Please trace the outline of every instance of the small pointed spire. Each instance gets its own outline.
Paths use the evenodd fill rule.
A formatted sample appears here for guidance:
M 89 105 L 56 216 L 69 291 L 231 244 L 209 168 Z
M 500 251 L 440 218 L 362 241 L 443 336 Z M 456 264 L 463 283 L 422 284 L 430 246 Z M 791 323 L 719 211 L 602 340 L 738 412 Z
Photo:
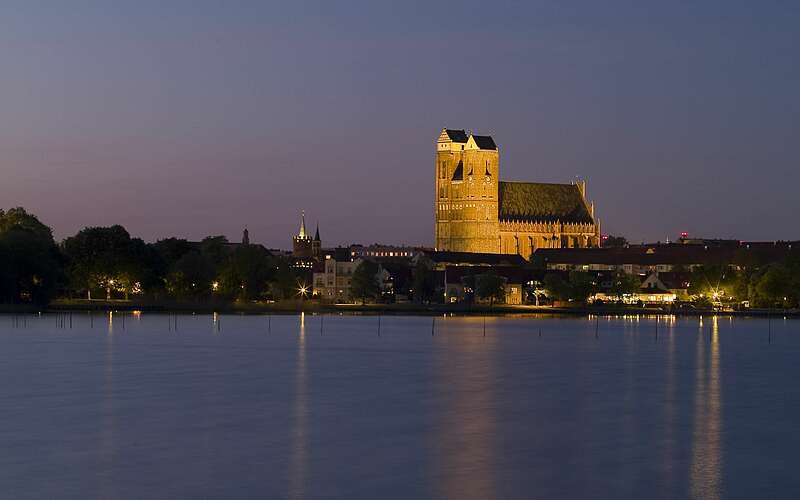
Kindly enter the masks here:
M 247 228 L 247 226 L 245 226 L 245 228 L 243 232 L 242 243 L 242 244 L 247 245 L 251 244 L 250 243 L 249 236 L 249 232 Z
M 319 229 L 319 224 L 317 220 L 315 235 L 314 237 L 314 241 L 322 241 L 320 240 Z
M 298 237 L 301 238 L 306 238 L 306 231 L 305 224 L 304 209 L 301 213 L 301 222 Z

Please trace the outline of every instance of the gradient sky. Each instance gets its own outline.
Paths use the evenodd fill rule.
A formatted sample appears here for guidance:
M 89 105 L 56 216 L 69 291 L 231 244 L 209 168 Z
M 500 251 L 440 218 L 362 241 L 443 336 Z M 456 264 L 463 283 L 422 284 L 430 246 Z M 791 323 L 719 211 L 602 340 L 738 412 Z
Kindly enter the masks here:
M 751 239 L 800 239 L 800 126 L 800 1 L 573 1 L 350 2 L 140 1 L 3 1 L 0 7 L 0 207 L 26 206 L 64 238 L 85 226 L 119 224 L 148 241 L 173 235 L 195 239 L 214 233 L 238 240 L 246 223 L 255 242 L 287 248 L 303 208 L 312 227 L 319 219 L 324 245 L 355 242 L 433 244 L 434 141 L 443 126 L 494 135 L 501 152 L 501 179 L 568 183 L 578 175 L 586 179 L 605 232 L 627 235 L 632 241 L 663 240 L 685 230 L 699 236 Z

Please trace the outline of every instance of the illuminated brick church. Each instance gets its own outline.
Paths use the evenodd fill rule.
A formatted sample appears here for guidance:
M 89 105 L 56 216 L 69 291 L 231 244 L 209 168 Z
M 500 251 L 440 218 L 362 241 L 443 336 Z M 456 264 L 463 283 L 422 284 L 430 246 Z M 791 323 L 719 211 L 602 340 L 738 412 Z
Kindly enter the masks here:
M 599 247 L 600 225 L 595 217 L 593 204 L 586 200 L 586 182 L 559 184 L 499 181 L 499 150 L 491 136 L 467 135 L 464 130 L 443 129 L 437 141 L 436 159 L 435 245 L 437 250 L 468 252 L 518 254 L 528 259 L 537 248 Z

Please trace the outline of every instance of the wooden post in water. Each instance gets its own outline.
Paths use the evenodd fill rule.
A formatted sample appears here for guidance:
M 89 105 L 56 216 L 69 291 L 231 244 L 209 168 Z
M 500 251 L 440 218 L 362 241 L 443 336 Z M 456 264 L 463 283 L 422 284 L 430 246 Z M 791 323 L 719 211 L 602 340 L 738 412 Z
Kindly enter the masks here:
M 323 333 L 324 316 L 321 313 L 320 315 L 320 335 L 324 334 Z
M 268 333 L 271 333 L 271 312 L 268 316 Z
M 121 314 L 122 318 L 122 326 L 123 332 L 125 329 L 125 316 L 126 316 L 124 312 Z
M 485 338 L 486 334 L 486 317 L 484 313 L 483 320 L 483 335 Z
M 540 326 L 539 331 L 539 337 L 543 336 L 542 335 L 542 330 Z
M 595 334 L 595 338 L 598 339 L 599 337 L 599 316 L 596 316 Z
M 433 336 L 435 332 L 435 321 L 436 317 L 434 316 L 432 320 L 431 335 Z
M 772 344 L 771 343 L 771 314 L 768 314 L 768 343 Z
M 72 312 L 70 312 L 69 315 L 69 328 L 72 329 Z

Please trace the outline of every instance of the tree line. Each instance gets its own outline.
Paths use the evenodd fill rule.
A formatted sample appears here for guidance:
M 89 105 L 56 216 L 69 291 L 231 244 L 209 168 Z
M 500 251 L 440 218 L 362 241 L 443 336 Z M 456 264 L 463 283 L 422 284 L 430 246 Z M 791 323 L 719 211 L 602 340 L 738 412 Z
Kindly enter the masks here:
M 13 208 L 6 211 L 0 210 L 0 302 L 45 304 L 56 296 L 77 299 L 117 299 L 138 296 L 143 299 L 240 300 L 274 299 L 279 300 L 297 297 L 298 286 L 308 281 L 307 271 L 294 268 L 290 259 L 274 256 L 260 245 L 231 245 L 224 236 L 209 236 L 199 242 L 190 242 L 184 239 L 168 238 L 150 244 L 131 236 L 122 226 L 88 227 L 57 244 L 49 227 L 23 208 Z

